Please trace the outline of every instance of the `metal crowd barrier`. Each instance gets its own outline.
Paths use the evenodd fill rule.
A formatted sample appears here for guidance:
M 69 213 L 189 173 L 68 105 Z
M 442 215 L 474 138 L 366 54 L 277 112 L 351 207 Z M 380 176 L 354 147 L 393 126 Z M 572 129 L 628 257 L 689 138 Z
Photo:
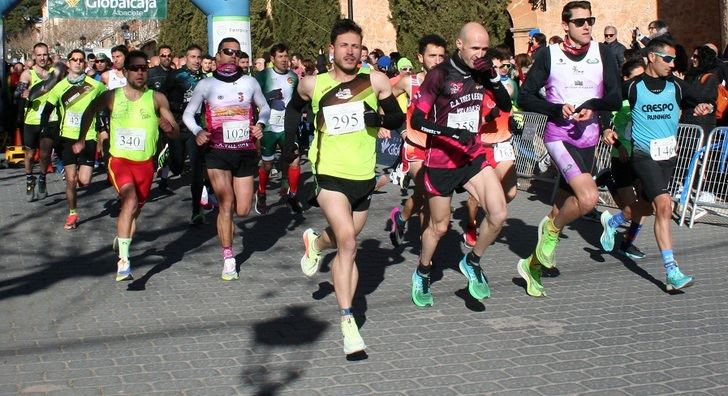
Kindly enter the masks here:
M 708 213 L 723 217 L 728 217 L 728 127 L 719 127 L 710 132 L 702 152 L 699 175 L 695 192 L 687 199 L 694 201 L 690 216 L 689 227 L 693 227 L 695 220 Z
M 549 173 L 551 162 L 543 141 L 543 136 L 545 127 L 547 120 L 547 116 L 542 114 L 530 112 L 514 112 L 513 115 L 519 128 L 522 129 L 522 134 L 513 134 L 512 141 L 516 155 L 516 159 L 515 164 L 518 177 L 543 181 L 554 185 L 552 193 L 552 202 L 558 187 L 558 172 L 553 172 Z

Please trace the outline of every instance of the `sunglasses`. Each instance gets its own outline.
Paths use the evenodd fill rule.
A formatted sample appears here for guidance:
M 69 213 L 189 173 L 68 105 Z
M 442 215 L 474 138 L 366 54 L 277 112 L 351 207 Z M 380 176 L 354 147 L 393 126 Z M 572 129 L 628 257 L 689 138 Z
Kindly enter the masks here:
M 136 72 L 147 72 L 149 68 L 148 67 L 147 65 L 143 64 L 133 64 L 135 65 L 130 65 L 125 67 L 126 70 Z
M 95 60 L 95 63 L 105 63 L 105 60 Z
M 604 37 L 607 38 L 611 38 L 615 36 L 615 34 L 604 34 Z
M 243 54 L 243 51 L 239 50 L 235 50 L 231 48 L 222 48 L 220 52 L 227 56 L 235 56 L 239 58 L 242 58 Z
M 82 63 L 86 60 L 83 58 L 77 58 L 73 57 L 68 60 L 70 61 L 75 62 L 79 62 Z
M 414 70 L 410 67 L 404 67 L 399 70 L 404 71 L 409 71 L 407 72 Z
M 589 26 L 593 26 L 595 23 L 595 17 L 590 17 L 586 18 L 577 18 L 569 20 L 569 22 L 573 23 L 576 27 L 580 27 L 584 26 L 585 23 L 589 25 Z
M 672 63 L 675 59 L 677 57 L 666 54 L 658 52 L 651 52 L 661 58 L 665 63 Z
M 500 64 L 499 68 L 504 69 L 509 69 L 513 66 L 509 63 L 506 63 L 501 65 Z
M 159 57 L 162 58 L 168 58 L 172 56 L 169 54 L 160 54 Z

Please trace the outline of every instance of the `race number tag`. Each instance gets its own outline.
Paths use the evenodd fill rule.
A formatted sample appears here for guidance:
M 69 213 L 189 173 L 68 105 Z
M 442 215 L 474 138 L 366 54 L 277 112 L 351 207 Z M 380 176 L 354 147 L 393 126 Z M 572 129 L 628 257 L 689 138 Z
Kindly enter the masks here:
M 117 128 L 116 131 L 115 147 L 120 150 L 131 151 L 145 151 L 146 135 L 146 130 L 142 128 Z
M 346 103 L 328 106 L 323 107 L 324 118 L 327 126 L 327 133 L 330 135 L 338 135 L 361 131 L 365 129 L 364 118 L 364 101 L 357 101 L 355 102 Z
M 272 127 L 284 127 L 285 111 L 286 110 L 277 110 L 271 109 L 270 114 L 269 121 L 269 125 Z
M 510 142 L 503 142 L 495 144 L 494 148 L 494 158 L 496 162 L 511 161 L 515 160 L 515 155 L 513 147 Z
M 675 137 L 671 136 L 666 138 L 659 139 L 655 139 L 651 140 L 650 147 L 650 155 L 653 160 L 658 161 L 667 160 L 677 155 L 676 150 L 676 145 L 677 145 Z
M 231 121 L 227 122 L 223 122 L 223 142 L 229 144 L 240 143 L 249 140 L 249 134 L 250 126 L 249 122 L 245 121 Z
M 81 112 L 66 112 L 64 116 L 64 125 L 68 127 L 72 127 L 76 128 L 81 126 L 81 122 L 82 114 Z
M 478 128 L 480 113 L 477 111 L 470 111 L 468 112 L 456 113 L 452 113 L 448 114 L 447 126 L 451 128 L 460 129 L 465 129 L 471 132 L 476 133 Z

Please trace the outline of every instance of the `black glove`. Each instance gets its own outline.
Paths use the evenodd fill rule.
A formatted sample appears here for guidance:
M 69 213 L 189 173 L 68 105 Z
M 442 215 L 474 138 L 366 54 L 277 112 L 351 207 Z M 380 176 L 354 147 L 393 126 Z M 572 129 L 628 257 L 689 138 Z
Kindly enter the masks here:
M 483 57 L 475 59 L 473 67 L 475 71 L 474 74 L 479 77 L 480 80 L 489 80 L 494 79 L 497 75 L 492 59 L 484 55 Z
M 510 132 L 514 135 L 521 135 L 523 132 L 523 128 L 518 126 L 520 125 L 518 123 L 513 116 L 509 116 L 509 128 Z
M 456 129 L 457 133 L 452 135 L 452 138 L 457 139 L 461 144 L 465 145 L 472 141 L 473 139 L 476 135 L 476 133 L 470 131 L 465 129 Z
M 497 107 L 493 107 L 489 113 L 484 117 L 485 121 L 486 122 L 490 122 L 498 118 L 500 114 L 500 111 Z
M 377 128 L 382 126 L 382 119 L 381 115 L 365 102 L 364 104 L 365 108 L 364 115 L 364 122 L 367 127 L 377 127 Z

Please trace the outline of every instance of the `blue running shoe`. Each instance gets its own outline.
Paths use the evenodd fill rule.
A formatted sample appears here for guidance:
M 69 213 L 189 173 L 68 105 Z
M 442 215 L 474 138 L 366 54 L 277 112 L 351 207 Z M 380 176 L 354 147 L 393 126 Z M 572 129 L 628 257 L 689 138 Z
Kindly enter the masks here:
M 611 252 L 614 248 L 614 238 L 616 233 L 616 229 L 610 226 L 609 222 L 612 218 L 612 215 L 606 210 L 600 215 L 600 221 L 603 228 L 603 231 L 600 237 L 600 242 L 602 249 L 606 252 Z
M 422 276 L 415 270 L 412 276 L 412 300 L 414 304 L 420 307 L 433 306 L 434 302 L 433 297 L 430 290 L 430 276 L 424 277 Z
M 480 266 L 474 266 L 467 262 L 467 255 L 464 255 L 459 264 L 459 269 L 468 280 L 468 290 L 471 296 L 477 300 L 487 299 L 491 294 L 487 279 Z
M 692 276 L 684 275 L 676 265 L 667 270 L 666 279 L 666 287 L 667 291 L 677 290 L 682 289 L 688 287 L 692 285 L 694 280 Z

